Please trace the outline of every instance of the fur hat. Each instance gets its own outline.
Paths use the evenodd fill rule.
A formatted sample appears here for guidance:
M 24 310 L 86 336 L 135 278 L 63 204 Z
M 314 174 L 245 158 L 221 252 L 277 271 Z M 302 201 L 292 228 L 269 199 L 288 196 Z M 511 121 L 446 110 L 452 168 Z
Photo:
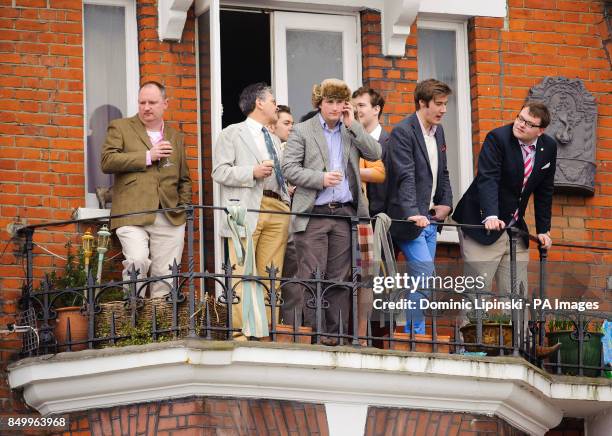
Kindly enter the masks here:
M 312 92 L 312 103 L 314 108 L 318 108 L 323 99 L 327 98 L 330 99 L 338 99 L 348 101 L 351 95 L 351 91 L 347 84 L 344 81 L 334 78 L 322 80 L 321 84 L 314 84 Z

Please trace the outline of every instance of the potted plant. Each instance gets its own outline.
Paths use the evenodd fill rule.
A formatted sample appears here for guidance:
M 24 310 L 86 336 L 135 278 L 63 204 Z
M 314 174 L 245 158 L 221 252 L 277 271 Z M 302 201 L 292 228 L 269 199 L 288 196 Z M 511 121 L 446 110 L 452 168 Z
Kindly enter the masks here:
M 600 367 L 603 349 L 602 344 L 602 322 L 589 319 L 585 319 L 575 323 L 573 320 L 556 318 L 548 321 L 546 336 L 550 345 L 561 343 L 560 354 L 560 362 L 557 354 L 550 355 L 550 362 L 561 365 L 561 373 L 571 375 L 578 375 L 579 355 L 579 330 L 583 331 L 582 364 L 585 366 Z M 599 377 L 600 371 L 596 369 L 583 369 L 583 375 L 591 377 Z M 562 366 L 565 365 L 576 365 L 576 367 L 570 366 Z
M 70 347 L 72 351 L 77 351 L 87 348 L 88 330 L 87 316 L 83 312 L 85 298 L 85 291 L 74 290 L 87 285 L 86 261 L 84 252 L 81 247 L 76 255 L 73 251 L 72 242 L 67 242 L 66 262 L 61 273 L 53 272 L 47 276 L 47 282 L 50 290 L 61 291 L 52 297 L 51 304 L 57 314 L 54 330 L 54 334 L 58 344 L 64 344 L 68 341 L 67 334 L 69 325 L 70 337 L 70 342 L 84 342 Z M 94 277 L 96 267 L 95 263 L 93 268 L 90 272 Z M 67 348 L 63 347 L 59 350 L 63 351 Z
M 510 314 L 490 312 L 482 321 L 482 339 L 481 343 L 485 346 L 475 345 L 466 345 L 469 343 L 477 343 L 477 323 L 473 314 L 468 314 L 469 324 L 459 328 L 463 336 L 463 341 L 466 343 L 465 348 L 467 352 L 486 352 L 488 356 L 496 356 L 500 354 L 499 349 L 490 347 L 496 347 L 503 346 L 508 348 L 512 347 L 512 336 L 513 332 Z

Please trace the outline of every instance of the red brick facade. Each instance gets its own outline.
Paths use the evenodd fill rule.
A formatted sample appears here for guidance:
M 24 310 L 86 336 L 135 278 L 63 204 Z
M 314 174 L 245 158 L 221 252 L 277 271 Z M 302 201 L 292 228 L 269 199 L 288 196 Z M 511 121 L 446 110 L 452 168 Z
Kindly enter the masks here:
M 272 435 L 328 436 L 328 430 L 324 405 L 284 401 L 257 399 L 232 399 L 211 397 L 209 398 L 190 398 L 96 410 L 70 415 L 70 431 L 53 434 L 67 436 L 87 435 L 98 436 L 114 435 L 119 436 L 137 436 L 141 435 L 176 436 L 255 435 Z
M 325 436 L 329 434 L 325 407 L 321 404 L 259 399 L 233 399 L 209 397 L 205 398 L 189 398 L 94 410 L 70 415 L 69 431 L 50 434 L 66 436 L 88 435 L 97 436 L 137 436 L 141 435 L 176 436 L 182 435 L 215 436 L 270 435 Z M 526 435 L 500 418 L 484 415 L 391 408 L 369 407 L 364 436 L 467 436 L 489 434 L 493 435 L 520 436 Z M 548 432 L 547 436 L 583 436 L 582 420 L 564 420 L 560 426 Z
M 43 221 L 69 219 L 73 209 L 83 205 L 85 188 L 84 163 L 84 115 L 82 13 L 83 3 L 79 0 L 0 0 L 0 230 L 19 216 L 30 224 Z M 612 98 L 610 51 L 611 30 L 604 18 L 604 2 L 597 0 L 508 0 L 508 18 L 472 18 L 468 25 L 474 157 L 489 130 L 512 120 L 531 87 L 548 75 L 581 78 L 596 99 L 598 111 L 596 184 L 594 197 L 555 195 L 553 209 L 553 239 L 557 242 L 605 245 L 612 242 Z M 198 124 L 194 9 L 189 12 L 181 42 L 160 42 L 157 33 L 157 1 L 139 0 L 137 4 L 140 80 L 159 80 L 167 85 L 170 101 L 169 122 L 184 132 L 194 188 L 194 201 L 198 200 Z M 417 29 L 415 24 L 406 44 L 406 55 L 401 58 L 387 58 L 382 55 L 380 13 L 365 10 L 361 15 L 364 83 L 383 91 L 386 101 L 383 124 L 390 127 L 414 110 L 412 93 L 417 79 Z M 23 282 L 22 259 L 14 255 L 15 246 L 8 244 L 8 235 L 4 231 L 0 251 L 0 327 L 12 321 Z M 23 404 L 7 388 L 5 368 L 8 362 L 17 359 L 19 336 L 0 337 L 0 411 L 23 411 Z M 551 253 L 551 259 L 609 265 L 612 261 L 612 256 L 585 250 L 554 249 Z M 38 234 L 37 241 L 55 252 L 62 252 L 67 235 L 62 231 Z M 36 248 L 35 266 L 41 271 L 54 265 L 54 260 Z M 210 183 L 210 143 L 204 142 L 203 177 Z M 383 412 L 371 412 L 368 424 L 376 428 Z M 212 204 L 210 185 L 205 183 L 204 204 Z M 429 414 L 439 420 L 454 425 L 450 415 Z M 457 256 L 457 247 L 442 248 L 441 254 Z M 209 116 L 200 126 L 204 135 L 210 133 Z M 97 425 L 91 414 L 85 420 L 89 426 Z M 198 400 L 203 411 L 211 405 L 205 400 Z M 312 414 L 318 417 L 321 409 L 313 408 Z M 503 424 L 492 418 L 490 426 Z M 182 424 L 177 417 L 175 429 Z

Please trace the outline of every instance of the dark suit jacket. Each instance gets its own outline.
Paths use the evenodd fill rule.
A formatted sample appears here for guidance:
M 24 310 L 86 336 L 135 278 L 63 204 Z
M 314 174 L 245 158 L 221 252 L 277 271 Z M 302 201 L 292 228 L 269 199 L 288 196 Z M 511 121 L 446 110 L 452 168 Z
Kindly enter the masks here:
M 144 125 L 137 116 L 113 120 L 109 125 L 106 139 L 103 146 L 101 162 L 103 173 L 115 174 L 111 214 L 116 215 L 155 209 L 176 207 L 191 202 L 191 180 L 187 166 L 182 134 L 168 126 L 164 127 L 164 139 L 169 141 L 173 148 L 170 158 L 171 166 L 161 167 L 156 161 L 150 166 L 146 166 L 146 151 L 152 147 Z M 143 226 L 153 224 L 156 214 L 146 214 L 113 219 L 111 223 L 112 229 L 127 225 Z M 176 226 L 185 223 L 185 212 L 166 212 L 167 219 Z
M 517 139 L 512 132 L 512 123 L 489 132 L 483 144 L 478 161 L 478 171 L 475 179 L 461 199 L 453 215 L 453 219 L 460 223 L 481 224 L 487 216 L 495 215 L 508 225 L 512 219 L 515 211 L 519 209 L 517 227 L 528 232 L 527 226 L 523 218 L 530 196 L 534 193 L 534 204 L 537 234 L 550 231 L 552 198 L 554 187 L 557 148 L 555 141 L 547 135 L 542 135 L 537 139 L 534 167 L 523 192 L 522 187 L 524 172 L 524 166 L 521 148 Z M 490 245 L 500 237 L 502 232 L 489 232 L 479 229 L 464 229 L 464 233 L 484 245 Z
M 369 210 L 372 217 L 378 213 L 386 212 L 386 210 L 388 183 L 387 169 L 389 165 L 388 160 L 388 153 L 387 149 L 388 145 L 388 141 L 390 136 L 383 127 L 378 142 L 380 143 L 382 150 L 382 155 L 381 159 L 385 168 L 385 180 L 381 183 L 367 183 L 366 186 L 367 197 L 369 202 Z
M 435 205 L 446 205 L 452 208 L 452 195 L 446 157 L 446 145 L 442 126 L 438 126 L 435 135 L 438 148 L 438 174 L 432 175 L 427 149 L 419 121 L 415 113 L 400 122 L 393 130 L 387 143 L 388 157 L 386 164 L 388 185 L 389 189 L 387 201 L 387 214 L 394 219 L 405 219 L 411 216 L 418 215 L 427 216 L 430 205 L 434 175 L 437 181 L 436 191 L 433 199 Z

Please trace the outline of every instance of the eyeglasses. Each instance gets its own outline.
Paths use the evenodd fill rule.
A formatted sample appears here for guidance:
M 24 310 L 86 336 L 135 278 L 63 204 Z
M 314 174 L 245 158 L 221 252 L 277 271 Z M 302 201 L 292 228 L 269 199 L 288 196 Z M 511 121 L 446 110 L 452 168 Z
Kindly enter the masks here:
M 537 128 L 541 127 L 542 126 L 538 125 L 526 120 L 519 114 L 516 119 L 519 123 L 521 123 L 530 128 L 538 127 Z

